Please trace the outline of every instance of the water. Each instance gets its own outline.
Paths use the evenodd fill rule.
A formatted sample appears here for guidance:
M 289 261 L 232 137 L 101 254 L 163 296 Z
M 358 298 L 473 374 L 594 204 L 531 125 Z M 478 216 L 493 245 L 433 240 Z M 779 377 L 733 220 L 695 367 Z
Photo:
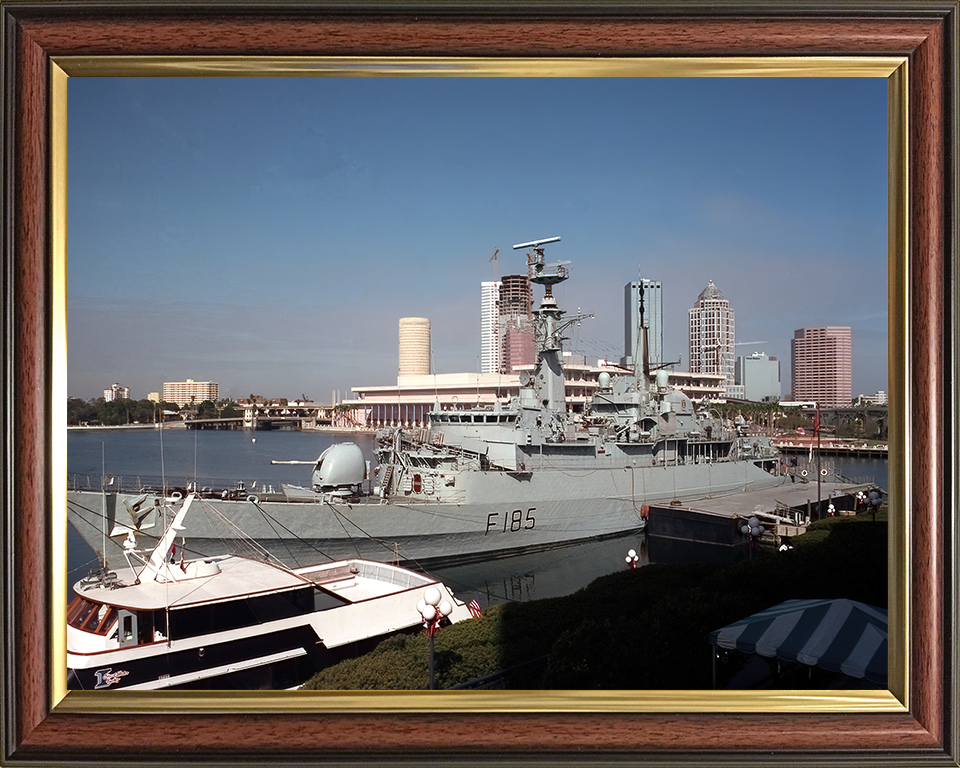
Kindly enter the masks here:
M 273 487 L 279 491 L 282 483 L 309 486 L 312 465 L 272 465 L 271 461 L 315 461 L 326 448 L 338 442 L 356 441 L 372 461 L 373 436 L 366 434 L 343 434 L 307 431 L 188 430 L 184 429 L 119 428 L 69 430 L 67 443 L 68 485 L 72 487 L 100 489 L 101 475 L 114 480 L 111 490 L 132 489 L 142 485 L 180 487 L 195 481 L 201 487 L 235 487 L 240 481 L 251 491 Z M 68 586 L 97 565 L 96 555 L 72 526 L 68 524 Z
M 156 429 L 121 429 L 103 430 L 70 430 L 68 434 L 68 484 L 99 489 L 101 472 L 108 477 L 119 477 L 130 488 L 143 484 L 159 487 L 164 480 L 169 487 L 181 487 L 195 479 L 200 486 L 232 487 L 242 480 L 247 488 L 268 488 L 271 484 L 279 491 L 281 482 L 309 486 L 312 465 L 272 465 L 271 461 L 315 461 L 326 448 L 335 443 L 347 441 L 357 442 L 372 461 L 373 436 L 366 434 L 344 434 L 309 431 L 271 431 Z
M 270 461 L 313 461 L 330 445 L 348 440 L 358 443 L 372 463 L 373 436 L 304 431 L 283 431 L 114 429 L 110 430 L 71 430 L 68 435 L 68 482 L 83 487 L 99 488 L 101 473 L 130 489 L 140 483 L 181 487 L 195 480 L 200 487 L 234 487 L 241 480 L 247 489 L 279 489 L 282 482 L 309 486 L 312 465 L 272 465 Z M 464 601 L 476 597 L 482 606 L 509 601 L 524 601 L 571 594 L 601 576 L 626 568 L 625 558 L 629 548 L 638 551 L 640 567 L 651 562 L 671 562 L 678 554 L 655 548 L 652 555 L 642 534 L 622 537 L 584 543 L 544 552 L 433 570 L 432 574 L 450 587 Z M 885 459 L 832 458 L 823 465 L 834 468 L 849 479 L 874 482 L 887 488 L 887 463 Z M 68 525 L 68 585 L 97 565 L 96 555 L 72 527 Z
M 859 483 L 874 483 L 885 491 L 889 490 L 888 479 L 888 462 L 886 458 L 881 459 L 862 457 L 830 457 L 821 459 L 821 465 L 837 472 L 844 477 Z

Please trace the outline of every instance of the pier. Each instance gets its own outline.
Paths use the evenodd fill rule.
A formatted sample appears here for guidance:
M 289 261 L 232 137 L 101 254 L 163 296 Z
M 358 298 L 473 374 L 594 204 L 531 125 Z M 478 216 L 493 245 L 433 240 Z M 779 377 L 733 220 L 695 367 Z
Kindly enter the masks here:
M 821 441 L 819 447 L 815 441 L 793 438 L 785 441 L 772 441 L 782 454 L 806 454 L 812 451 L 823 456 L 845 456 L 875 458 L 886 458 L 888 454 L 888 444 L 871 444 L 861 441 L 843 441 L 837 440 Z
M 646 532 L 649 537 L 707 546 L 705 551 L 722 549 L 746 551 L 751 539 L 740 532 L 740 525 L 750 517 L 756 517 L 765 527 L 764 540 L 778 547 L 783 539 L 803 534 L 809 522 L 834 514 L 842 516 L 856 514 L 859 492 L 867 493 L 876 487 L 871 483 L 838 482 L 834 480 L 821 483 L 803 480 L 771 488 L 753 490 L 705 499 L 689 504 L 679 502 L 650 504 Z M 716 550 L 715 554 L 721 561 L 729 557 Z

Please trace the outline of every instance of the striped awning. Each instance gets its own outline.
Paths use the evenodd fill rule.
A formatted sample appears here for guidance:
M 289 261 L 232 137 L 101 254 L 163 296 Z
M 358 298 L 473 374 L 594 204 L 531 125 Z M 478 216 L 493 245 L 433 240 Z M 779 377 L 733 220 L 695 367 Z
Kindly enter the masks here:
M 829 600 L 790 600 L 709 633 L 709 643 L 718 647 L 813 666 L 867 680 L 886 687 L 888 659 L 888 611 L 847 599 Z

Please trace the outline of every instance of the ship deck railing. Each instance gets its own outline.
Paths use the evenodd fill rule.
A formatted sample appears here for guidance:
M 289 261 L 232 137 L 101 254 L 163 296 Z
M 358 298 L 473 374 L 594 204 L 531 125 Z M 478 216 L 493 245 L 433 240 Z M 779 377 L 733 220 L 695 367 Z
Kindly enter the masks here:
M 183 495 L 188 492 L 196 492 L 200 498 L 218 499 L 223 498 L 225 493 L 231 499 L 246 498 L 247 494 L 262 497 L 282 494 L 282 484 L 279 480 L 274 483 L 257 481 L 234 481 L 232 485 L 225 482 L 207 484 L 197 488 L 197 483 L 191 478 L 169 479 L 165 481 L 161 478 L 150 476 L 95 475 L 78 473 L 70 473 L 68 477 L 68 490 L 113 493 L 168 495 L 178 491 Z

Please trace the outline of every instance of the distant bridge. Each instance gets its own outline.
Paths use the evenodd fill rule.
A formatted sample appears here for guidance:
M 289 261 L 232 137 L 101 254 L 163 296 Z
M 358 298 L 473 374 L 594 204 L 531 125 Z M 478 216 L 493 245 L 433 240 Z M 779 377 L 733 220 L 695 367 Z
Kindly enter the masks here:
M 245 402 L 239 403 L 244 415 L 235 417 L 201 418 L 184 421 L 186 428 L 199 429 L 227 429 L 238 428 L 263 430 L 272 429 L 307 429 L 335 425 L 344 420 L 343 415 L 337 413 L 334 406 L 304 401 L 285 402 L 279 401 Z
M 191 419 L 180 422 L 176 422 L 177 426 L 182 426 L 188 429 L 231 429 L 243 427 L 243 417 L 229 417 L 227 418 L 205 418 Z
M 312 428 L 331 425 L 334 420 L 334 406 L 307 401 L 265 401 L 246 401 L 240 404 L 243 409 L 242 426 L 249 429 L 299 428 Z

